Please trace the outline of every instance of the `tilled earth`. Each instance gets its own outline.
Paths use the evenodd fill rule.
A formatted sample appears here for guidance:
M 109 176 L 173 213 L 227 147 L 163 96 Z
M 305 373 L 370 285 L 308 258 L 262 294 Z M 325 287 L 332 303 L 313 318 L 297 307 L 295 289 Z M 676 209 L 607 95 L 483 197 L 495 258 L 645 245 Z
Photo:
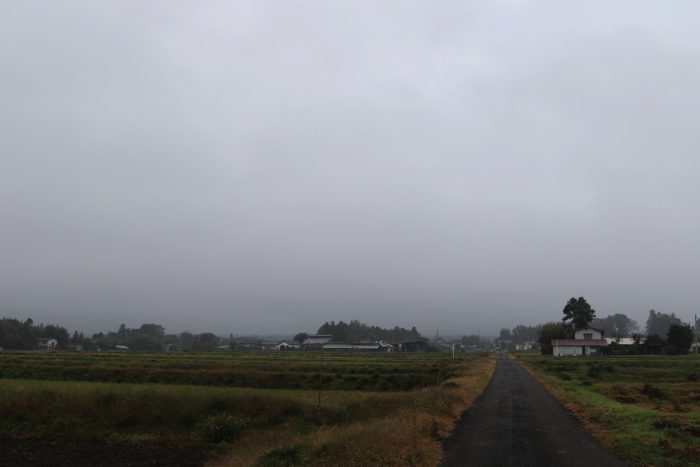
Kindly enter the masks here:
M 25 438 L 15 439 L 7 437 L 0 437 L 0 466 L 5 467 L 73 466 L 77 467 L 84 466 L 139 466 L 199 466 L 204 464 L 206 452 L 199 450 L 160 445 L 144 446 L 125 446 L 106 444 L 88 444 L 84 443 L 70 444 Z

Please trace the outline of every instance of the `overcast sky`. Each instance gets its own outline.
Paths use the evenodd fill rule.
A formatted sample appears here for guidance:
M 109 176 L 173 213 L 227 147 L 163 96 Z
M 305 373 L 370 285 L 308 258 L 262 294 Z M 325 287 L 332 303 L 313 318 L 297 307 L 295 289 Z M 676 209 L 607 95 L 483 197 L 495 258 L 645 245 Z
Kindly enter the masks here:
M 568 297 L 584 295 L 601 316 L 621 312 L 643 322 L 650 307 L 688 319 L 700 310 L 696 295 L 700 273 L 700 1 L 684 1 L 468 1 L 171 1 L 21 1 L 0 2 L 0 314 L 89 331 L 158 322 L 169 332 L 210 330 L 222 334 L 314 332 L 323 321 L 356 319 L 381 326 L 416 326 L 425 334 L 496 333 L 500 327 L 559 320 Z

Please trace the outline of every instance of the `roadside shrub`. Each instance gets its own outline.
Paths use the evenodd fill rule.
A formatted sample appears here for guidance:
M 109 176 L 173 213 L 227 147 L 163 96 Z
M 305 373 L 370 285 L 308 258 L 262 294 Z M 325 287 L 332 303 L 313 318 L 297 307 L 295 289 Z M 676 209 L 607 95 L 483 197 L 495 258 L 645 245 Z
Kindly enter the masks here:
M 246 418 L 242 418 L 236 417 L 227 413 L 218 413 L 207 418 L 199 424 L 198 429 L 199 433 L 208 440 L 217 443 L 224 441 L 230 441 L 236 439 L 244 429 L 250 425 L 250 420 Z
M 428 436 L 434 440 L 439 441 L 443 441 L 443 437 L 441 433 L 440 434 L 440 429 L 439 425 L 435 419 L 433 419 L 428 425 L 426 428 Z

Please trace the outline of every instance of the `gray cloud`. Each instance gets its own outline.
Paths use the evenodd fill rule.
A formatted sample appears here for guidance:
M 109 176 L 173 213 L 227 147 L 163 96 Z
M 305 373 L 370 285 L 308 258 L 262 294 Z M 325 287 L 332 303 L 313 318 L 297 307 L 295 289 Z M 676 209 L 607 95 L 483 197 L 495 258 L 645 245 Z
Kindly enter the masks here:
M 567 297 L 584 294 L 601 314 L 624 312 L 640 320 L 651 307 L 688 318 L 696 309 L 693 293 L 700 268 L 697 159 L 700 88 L 698 5 L 690 1 L 652 2 L 456 1 L 434 2 L 78 2 L 25 2 L 0 5 L 0 298 L 0 314 L 25 316 L 87 330 L 156 321 L 173 331 L 185 329 L 241 333 L 313 330 L 325 320 L 357 319 L 381 325 L 415 325 L 425 333 L 495 332 L 499 327 L 558 319 Z

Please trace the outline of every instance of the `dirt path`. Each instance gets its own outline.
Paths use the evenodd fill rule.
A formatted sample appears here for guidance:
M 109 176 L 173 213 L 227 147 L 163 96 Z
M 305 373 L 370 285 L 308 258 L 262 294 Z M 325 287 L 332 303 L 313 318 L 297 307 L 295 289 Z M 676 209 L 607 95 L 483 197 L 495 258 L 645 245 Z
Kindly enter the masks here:
M 493 377 L 483 393 L 463 415 L 444 447 L 445 457 L 442 466 L 573 466 L 598 467 L 627 465 L 615 458 L 584 430 L 580 422 L 555 399 L 518 363 L 500 354 Z

